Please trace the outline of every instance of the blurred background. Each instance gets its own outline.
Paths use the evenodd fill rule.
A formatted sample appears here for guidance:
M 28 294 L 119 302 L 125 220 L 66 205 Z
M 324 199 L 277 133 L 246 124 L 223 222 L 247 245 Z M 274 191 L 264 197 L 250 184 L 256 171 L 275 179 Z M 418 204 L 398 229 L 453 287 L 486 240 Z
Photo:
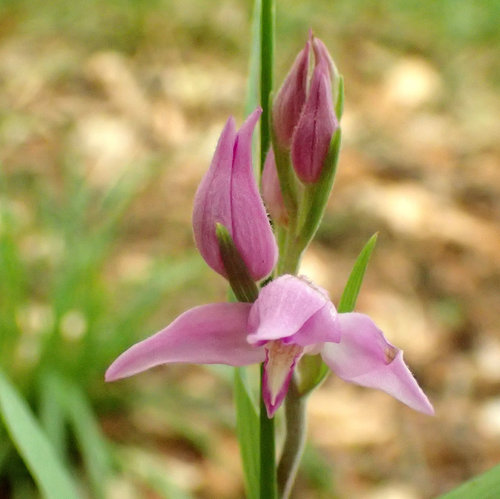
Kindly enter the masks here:
M 0 9 L 0 367 L 28 403 L 58 456 L 76 479 L 85 498 L 243 498 L 242 475 L 236 439 L 230 368 L 191 366 L 161 367 L 127 380 L 105 386 L 102 373 L 123 349 L 161 328 L 182 311 L 198 304 L 225 300 L 226 282 L 209 270 L 194 249 L 190 222 L 192 201 L 197 184 L 209 164 L 219 133 L 229 113 L 243 120 L 251 30 L 251 1 L 151 0 L 80 1 L 1 0 Z M 319 235 L 305 258 L 302 271 L 328 290 L 337 303 L 354 260 L 367 239 L 378 230 L 379 238 L 356 308 L 374 318 L 392 342 L 405 350 L 405 358 L 437 410 L 434 418 L 419 415 L 382 393 L 349 385 L 332 376 L 309 399 L 309 442 L 294 498 L 418 499 L 436 496 L 500 462 L 500 126 L 499 2 L 494 0 L 380 0 L 277 0 L 277 84 L 281 82 L 311 28 L 328 46 L 345 79 L 346 91 L 342 152 L 335 187 Z M 0 498 L 39 498 L 32 480 L 4 427 L 0 424 Z

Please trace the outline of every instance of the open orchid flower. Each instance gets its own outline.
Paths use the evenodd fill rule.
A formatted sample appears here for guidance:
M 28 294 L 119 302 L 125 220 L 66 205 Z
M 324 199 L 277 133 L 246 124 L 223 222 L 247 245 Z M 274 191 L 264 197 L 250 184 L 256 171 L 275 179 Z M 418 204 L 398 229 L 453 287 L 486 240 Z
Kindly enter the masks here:
M 268 416 L 272 417 L 284 399 L 295 367 L 303 355 L 320 353 L 324 361 L 338 376 L 347 381 L 382 390 L 414 409 L 427 414 L 433 414 L 433 408 L 403 360 L 402 351 L 390 344 L 368 316 L 357 313 L 337 313 L 326 292 L 305 279 L 285 274 L 265 286 L 254 303 L 220 303 L 196 307 L 184 313 L 163 330 L 131 347 L 116 359 L 106 372 L 106 381 L 112 381 L 132 375 L 160 364 L 176 363 L 227 364 L 235 367 L 264 362 L 264 381 L 263 394 Z

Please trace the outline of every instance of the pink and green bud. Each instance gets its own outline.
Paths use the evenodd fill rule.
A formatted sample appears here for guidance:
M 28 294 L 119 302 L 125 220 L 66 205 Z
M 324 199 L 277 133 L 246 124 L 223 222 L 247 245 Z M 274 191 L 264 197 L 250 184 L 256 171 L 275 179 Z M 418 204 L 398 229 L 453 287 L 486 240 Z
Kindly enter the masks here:
M 311 40 L 309 39 L 304 48 L 298 55 L 294 63 L 283 84 L 277 94 L 273 104 L 272 115 L 273 127 L 276 140 L 280 148 L 288 150 L 290 148 L 294 130 L 299 118 L 306 100 L 307 92 L 308 76 L 311 46 Z
M 298 177 L 304 183 L 316 183 L 321 175 L 322 169 L 325 162 L 333 135 L 338 127 L 333 105 L 330 75 L 326 60 L 321 60 L 315 67 L 307 99 L 293 135 L 291 150 L 291 157 L 293 166 Z
M 277 171 L 274 153 L 272 147 L 268 152 L 265 162 L 262 177 L 262 196 L 265 204 L 273 220 L 282 225 L 288 225 L 288 214 L 284 203 Z
M 201 254 L 209 266 L 221 275 L 227 277 L 227 272 L 221 257 L 216 231 L 217 224 L 221 224 L 227 229 L 253 280 L 259 280 L 268 275 L 274 267 L 278 256 L 277 246 L 253 173 L 251 148 L 253 131 L 262 111 L 258 108 L 247 119 L 237 133 L 233 118 L 229 119 L 221 135 L 211 164 L 196 193 L 193 214 L 193 227 L 195 242 Z
M 319 179 L 327 157 L 332 138 L 339 125 L 336 113 L 337 102 L 340 92 L 341 78 L 323 42 L 310 33 L 306 46 L 299 54 L 291 70 L 276 97 L 273 107 L 273 128 L 276 146 L 282 151 L 290 152 L 293 167 L 299 179 L 306 184 L 316 183 Z M 309 77 L 309 60 L 312 49 L 314 56 L 314 69 Z

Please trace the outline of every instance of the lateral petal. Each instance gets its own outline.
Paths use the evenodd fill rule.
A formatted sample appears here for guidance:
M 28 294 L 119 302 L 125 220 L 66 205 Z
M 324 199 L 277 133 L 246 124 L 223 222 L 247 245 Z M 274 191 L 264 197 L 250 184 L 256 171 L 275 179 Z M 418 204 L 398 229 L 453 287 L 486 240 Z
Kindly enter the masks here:
M 174 363 L 225 364 L 235 366 L 247 365 L 264 361 L 265 357 L 264 349 L 250 345 L 246 340 L 246 326 L 251 305 L 246 303 L 217 303 L 193 308 L 182 314 L 163 330 L 129 348 L 116 359 L 108 369 L 105 376 L 106 381 L 112 381 L 132 375 L 161 364 Z
M 322 357 L 326 364 L 342 379 L 364 386 L 382 390 L 415 410 L 430 415 L 434 414 L 434 409 L 403 360 L 403 352 L 388 342 L 382 333 L 367 315 L 356 313 L 338 314 L 342 334 L 340 344 L 325 343 L 321 352 Z
M 325 295 L 300 278 L 290 275 L 283 275 L 271 282 L 261 290 L 258 298 L 250 311 L 248 329 L 249 333 L 248 342 L 261 344 L 267 341 L 281 339 L 292 336 L 299 331 L 306 321 L 310 318 L 329 301 Z
M 338 343 L 341 338 L 341 331 L 338 319 L 338 315 L 334 306 L 329 300 L 324 305 L 307 320 L 296 334 L 292 336 L 287 337 L 282 340 L 284 344 L 295 344 L 304 347 L 317 343 L 332 342 Z

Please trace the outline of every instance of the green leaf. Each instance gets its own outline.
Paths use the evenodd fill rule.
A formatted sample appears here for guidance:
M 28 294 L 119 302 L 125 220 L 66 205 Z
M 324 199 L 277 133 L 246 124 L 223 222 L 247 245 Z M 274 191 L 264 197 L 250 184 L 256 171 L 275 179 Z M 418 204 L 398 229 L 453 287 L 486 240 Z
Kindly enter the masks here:
M 352 312 L 354 309 L 364 276 L 370 257 L 376 243 L 378 234 L 374 234 L 368 241 L 363 248 L 354 265 L 338 306 L 338 313 Z
M 439 499 L 471 499 L 475 498 L 488 499 L 494 499 L 499 497 L 500 489 L 500 465 L 498 465 L 486 472 L 469 480 L 457 488 L 439 497 Z
M 45 434 L 36 420 L 28 405 L 1 371 L 0 373 L 0 413 L 9 434 L 19 453 L 37 484 L 44 497 L 49 499 L 76 498 L 80 497 L 69 471 L 63 466 Z
M 46 434 L 58 456 L 62 458 L 66 454 L 67 448 L 66 415 L 64 409 L 61 404 L 60 395 L 52 382 L 43 373 L 39 378 L 39 397 L 38 408 L 39 420 Z
M 259 416 L 244 379 L 244 368 L 234 368 L 234 387 L 237 423 L 236 427 L 243 467 L 245 480 L 246 497 L 249 499 L 259 499 L 259 493 Z

